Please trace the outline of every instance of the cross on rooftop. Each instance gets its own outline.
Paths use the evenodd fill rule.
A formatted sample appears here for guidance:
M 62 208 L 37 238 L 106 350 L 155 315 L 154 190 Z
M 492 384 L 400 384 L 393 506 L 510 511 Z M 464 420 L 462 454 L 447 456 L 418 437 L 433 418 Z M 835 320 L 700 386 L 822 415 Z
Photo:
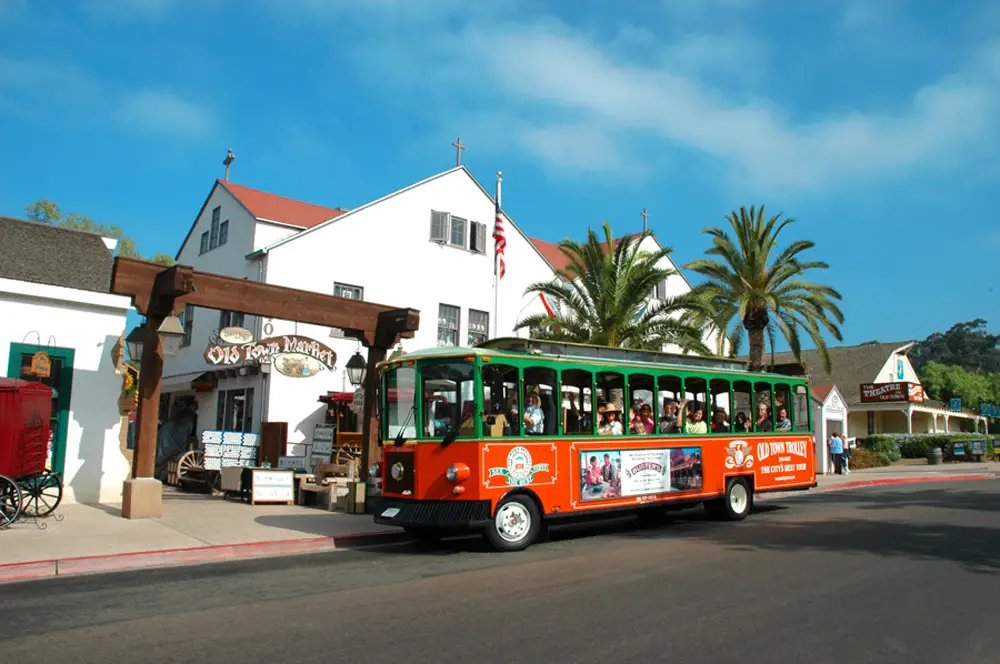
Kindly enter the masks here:
M 461 144 L 460 136 L 455 143 L 452 143 L 452 146 L 456 148 L 456 166 L 461 165 L 461 152 L 467 148 Z
M 648 227 L 648 213 L 645 207 L 643 209 L 641 214 L 643 218 L 643 232 L 646 232 Z

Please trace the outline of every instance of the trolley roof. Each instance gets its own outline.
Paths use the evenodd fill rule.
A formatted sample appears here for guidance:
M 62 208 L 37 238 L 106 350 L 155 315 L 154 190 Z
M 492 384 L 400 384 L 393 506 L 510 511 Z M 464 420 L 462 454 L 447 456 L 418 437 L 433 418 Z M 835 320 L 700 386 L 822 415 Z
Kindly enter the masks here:
M 417 360 L 461 356 L 495 356 L 499 354 L 511 357 L 535 356 L 534 357 L 585 362 L 620 362 L 624 364 L 648 366 L 681 368 L 695 370 L 747 373 L 747 362 L 728 358 L 639 350 L 567 342 L 505 337 L 487 340 L 473 347 L 459 347 L 453 346 L 428 348 L 404 354 L 405 360 Z M 805 377 L 794 377 L 783 374 L 770 374 L 766 372 L 755 372 L 754 375 L 779 377 L 785 380 L 805 380 Z M 378 363 L 383 366 L 400 361 L 400 357 Z

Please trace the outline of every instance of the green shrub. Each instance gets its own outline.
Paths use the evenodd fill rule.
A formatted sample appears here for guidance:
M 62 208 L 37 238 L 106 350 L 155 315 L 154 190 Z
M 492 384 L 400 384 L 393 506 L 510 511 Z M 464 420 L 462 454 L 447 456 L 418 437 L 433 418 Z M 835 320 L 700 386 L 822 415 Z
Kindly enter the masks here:
M 881 434 L 871 436 L 859 442 L 867 449 L 885 454 L 890 460 L 894 461 L 900 458 L 925 458 L 928 450 L 936 447 L 942 450 L 943 458 L 947 460 L 960 460 L 972 458 L 967 449 L 966 454 L 958 457 L 954 456 L 954 443 L 987 439 L 988 455 L 992 441 L 983 434 L 965 433 L 933 433 L 931 434 Z
M 880 467 L 888 466 L 891 462 L 889 457 L 885 453 L 879 452 L 863 447 L 852 449 L 849 465 L 850 470 L 859 470 L 867 468 Z
M 864 449 L 883 455 L 891 462 L 897 461 L 902 458 L 902 455 L 899 442 L 891 436 L 878 435 L 874 435 L 869 437 L 862 442 Z

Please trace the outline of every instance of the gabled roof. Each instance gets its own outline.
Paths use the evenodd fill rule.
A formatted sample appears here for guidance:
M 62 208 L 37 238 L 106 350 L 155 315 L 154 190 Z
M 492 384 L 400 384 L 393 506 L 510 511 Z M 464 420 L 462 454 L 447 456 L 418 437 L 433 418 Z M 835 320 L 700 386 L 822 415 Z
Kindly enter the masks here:
M 358 207 L 344 212 L 337 217 L 323 222 L 304 231 L 279 240 L 248 255 L 248 258 L 264 254 L 286 243 L 297 240 L 330 223 L 336 223 L 353 215 L 392 198 L 458 171 L 463 171 L 490 201 L 496 200 L 469 171 L 465 165 L 459 165 L 412 184 Z M 541 258 L 551 265 L 545 256 L 532 243 L 509 215 L 501 208 L 501 213 L 512 228 L 527 239 L 529 244 Z
M 529 238 L 529 240 L 536 248 L 556 270 L 565 270 L 570 263 L 569 259 L 565 256 L 559 248 L 558 244 L 535 238 Z M 615 238 L 612 245 L 616 248 L 623 238 Z M 630 234 L 623 237 L 635 237 L 639 234 Z M 605 243 L 602 242 L 602 248 Z
M 834 388 L 834 385 L 830 384 L 810 384 L 811 389 L 810 390 L 811 394 L 814 399 L 821 403 L 825 402 Z
M 222 186 L 228 191 L 258 220 L 275 222 L 301 228 L 311 228 L 345 213 L 345 209 L 320 206 L 273 194 L 225 180 L 216 180 L 217 184 Z
M 569 266 L 570 261 L 560 249 L 558 244 L 535 238 L 529 238 L 530 242 L 549 263 L 555 271 L 565 270 Z M 677 273 L 687 284 L 689 288 L 693 287 L 691 283 L 677 265 L 671 257 L 671 262 L 674 266 Z M 614 238 L 612 241 L 615 249 L 624 238 L 629 237 L 635 238 L 638 234 L 627 234 L 621 238 Z M 654 235 L 650 237 L 661 247 L 661 245 Z
M 113 264 L 113 257 L 102 237 L 96 234 L 43 223 L 7 217 L 0 217 L 0 278 L 37 283 L 103 293 L 110 293 Z
M 814 393 L 817 385 L 835 385 L 849 406 L 860 404 L 860 385 L 874 380 L 893 352 L 907 348 L 913 342 L 893 342 L 887 343 L 869 342 L 860 345 L 835 347 L 828 347 L 832 368 L 829 374 L 824 369 L 819 352 L 814 349 L 801 351 L 802 362 L 807 365 L 810 382 L 813 386 Z M 792 352 L 774 353 L 774 363 L 777 367 L 781 365 L 798 366 Z M 771 355 L 765 352 L 763 368 L 768 369 L 771 365 Z M 745 354 L 739 359 L 749 359 Z

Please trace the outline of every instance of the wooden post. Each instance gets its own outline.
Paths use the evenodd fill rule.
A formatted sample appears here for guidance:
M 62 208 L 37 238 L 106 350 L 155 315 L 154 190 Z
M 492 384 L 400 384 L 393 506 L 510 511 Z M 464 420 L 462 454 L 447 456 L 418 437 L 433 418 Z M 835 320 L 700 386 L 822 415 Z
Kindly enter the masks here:
M 377 364 L 385 359 L 387 352 L 386 348 L 371 345 L 368 349 L 368 356 L 364 388 L 363 416 L 362 425 L 362 456 L 360 472 L 361 480 L 368 482 L 368 468 L 373 461 L 380 460 L 380 450 L 378 446 L 379 425 L 376 404 L 378 379 Z
M 163 366 L 163 354 L 158 329 L 163 321 L 163 316 L 147 316 L 141 362 L 139 386 L 139 397 L 137 417 L 137 433 L 133 459 L 132 478 L 154 477 L 157 439 L 160 391 Z
M 159 399 L 163 365 L 163 353 L 158 330 L 164 319 L 163 315 L 147 315 L 139 384 L 136 445 L 133 454 L 132 477 L 124 483 L 121 514 L 125 518 L 156 518 L 162 516 L 162 484 L 154 478 L 158 424 Z

